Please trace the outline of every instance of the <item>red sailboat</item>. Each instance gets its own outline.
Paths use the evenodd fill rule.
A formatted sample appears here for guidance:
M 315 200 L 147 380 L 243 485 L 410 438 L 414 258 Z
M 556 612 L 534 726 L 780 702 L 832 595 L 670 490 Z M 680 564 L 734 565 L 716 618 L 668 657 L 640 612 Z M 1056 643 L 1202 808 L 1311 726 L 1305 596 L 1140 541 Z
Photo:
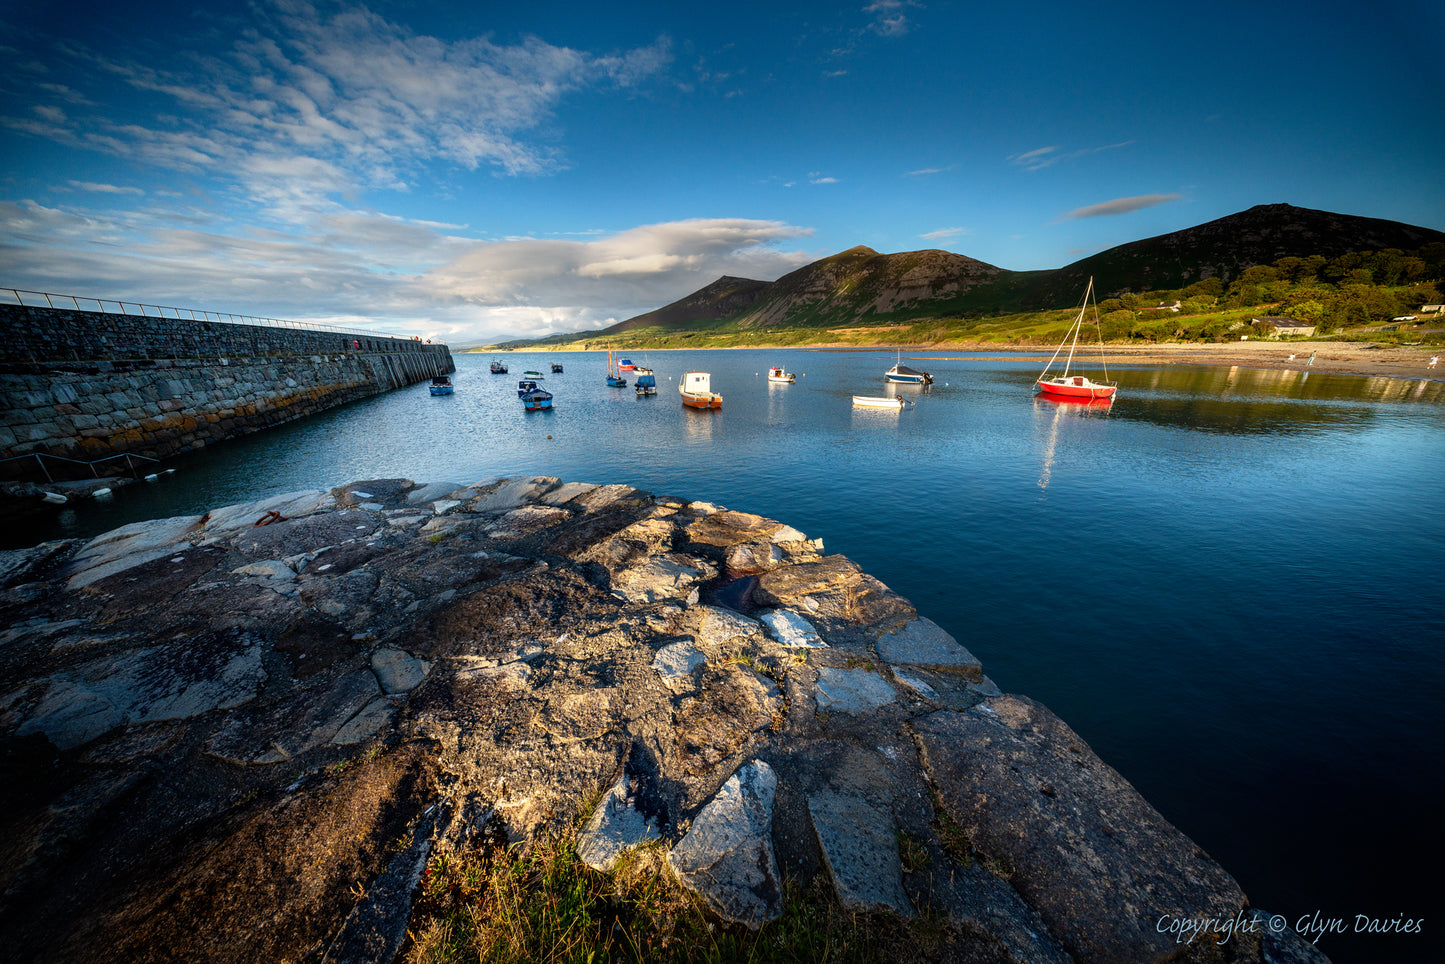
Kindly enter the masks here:
M 1099 334 L 1100 360 L 1105 380 L 1095 380 L 1085 375 L 1071 374 L 1070 370 L 1077 346 L 1078 337 L 1093 294 L 1094 283 L 1090 277 L 1079 316 L 1073 324 L 1036 383 L 1038 390 L 1049 395 L 1080 399 L 1105 399 L 1114 397 L 1117 389 L 1116 383 L 1107 380 L 1107 368 L 1103 358 L 1102 349 L 1103 343 L 1096 302 L 1094 306 L 1094 325 Z M 1070 347 L 1062 375 L 1050 376 L 1049 372 L 1065 345 Z

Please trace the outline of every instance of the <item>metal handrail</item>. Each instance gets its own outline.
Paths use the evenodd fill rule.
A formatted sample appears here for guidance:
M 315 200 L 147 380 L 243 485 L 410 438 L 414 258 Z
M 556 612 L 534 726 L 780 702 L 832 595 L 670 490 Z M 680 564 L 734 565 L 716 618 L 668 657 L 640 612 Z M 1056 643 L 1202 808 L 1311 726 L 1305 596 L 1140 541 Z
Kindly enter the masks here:
M 95 467 L 101 463 L 119 459 L 126 459 L 127 465 L 133 476 L 138 476 L 132 460 L 136 459 L 159 464 L 160 459 L 133 453 L 122 453 L 91 460 L 82 460 L 40 452 L 35 452 L 1 459 L 0 464 L 31 458 L 35 458 L 47 481 L 54 483 L 54 479 L 45 465 L 44 459 L 48 458 L 79 465 L 84 465 L 90 468 L 94 478 L 101 478 Z
M 312 322 L 305 322 L 212 311 L 205 309 L 182 308 L 53 293 L 24 289 L 0 287 L 0 298 L 8 292 L 16 304 L 23 307 L 39 307 L 39 303 L 28 306 L 23 296 L 30 295 L 37 299 L 44 299 L 46 307 L 63 309 L 63 304 L 56 306 L 54 299 L 69 300 L 77 311 L 91 310 L 80 306 L 79 301 L 94 302 L 99 313 L 129 315 L 135 314 L 127 309 L 128 305 L 138 310 L 139 316 L 287 328 L 411 341 L 410 337 L 362 329 L 357 329 Z M 106 308 L 107 304 L 118 306 L 114 313 Z M 429 342 L 440 346 L 443 342 Z M 148 314 L 153 309 L 157 315 Z

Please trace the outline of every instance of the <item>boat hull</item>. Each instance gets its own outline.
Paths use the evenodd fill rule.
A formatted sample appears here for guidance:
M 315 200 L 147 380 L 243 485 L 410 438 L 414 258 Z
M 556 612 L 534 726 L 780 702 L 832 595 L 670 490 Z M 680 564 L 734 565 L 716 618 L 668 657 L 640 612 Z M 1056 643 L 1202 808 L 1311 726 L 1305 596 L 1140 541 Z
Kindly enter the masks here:
M 1108 383 L 1095 382 L 1084 376 L 1069 376 L 1050 379 L 1040 379 L 1036 385 L 1040 391 L 1049 395 L 1067 398 L 1098 399 L 1112 398 L 1118 386 Z
M 429 386 L 430 394 L 434 396 L 449 395 L 453 394 L 454 389 L 450 386 Z
M 698 409 L 720 409 L 722 401 L 722 396 L 714 393 L 691 393 L 681 392 L 682 404 L 687 407 Z
M 906 403 L 903 399 L 894 397 L 873 397 L 852 395 L 853 406 L 891 409 L 902 409 Z
M 608 376 L 606 380 L 608 385 L 611 387 L 627 387 L 627 381 L 623 378 L 616 376 Z
M 552 408 L 552 394 L 539 391 L 535 391 L 523 396 L 522 400 L 526 411 L 533 411 L 548 410 Z

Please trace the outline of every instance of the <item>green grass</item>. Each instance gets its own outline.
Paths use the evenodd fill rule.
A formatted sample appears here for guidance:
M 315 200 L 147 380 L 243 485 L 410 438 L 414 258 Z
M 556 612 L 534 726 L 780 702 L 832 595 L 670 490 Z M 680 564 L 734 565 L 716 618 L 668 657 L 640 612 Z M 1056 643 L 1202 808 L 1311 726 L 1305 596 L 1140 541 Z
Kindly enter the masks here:
M 841 909 L 821 872 L 808 888 L 787 884 L 783 916 L 754 931 L 718 920 L 693 893 L 678 885 L 666 864 L 666 848 L 659 842 L 630 851 L 611 874 L 596 873 L 584 864 L 575 852 L 574 829 L 524 848 L 515 845 L 433 860 L 423 879 L 423 892 L 411 921 L 408 963 L 419 964 L 542 962 L 546 964 L 587 964 L 591 962 L 760 962 L 850 962 L 927 959 L 948 930 L 929 918 L 910 922 L 889 914 L 852 914 Z

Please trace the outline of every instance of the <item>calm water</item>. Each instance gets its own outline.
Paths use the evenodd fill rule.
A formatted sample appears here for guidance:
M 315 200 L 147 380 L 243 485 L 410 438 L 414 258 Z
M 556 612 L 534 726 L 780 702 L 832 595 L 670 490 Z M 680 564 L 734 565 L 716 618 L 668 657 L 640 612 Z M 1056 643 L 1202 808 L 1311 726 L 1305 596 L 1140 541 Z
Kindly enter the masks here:
M 904 361 L 936 375 L 932 390 L 899 389 L 917 403 L 901 412 L 853 409 L 851 394 L 883 394 L 892 352 L 735 351 L 634 354 L 658 371 L 659 397 L 604 386 L 605 355 L 507 355 L 510 376 L 490 376 L 487 356 L 459 355 L 455 396 L 433 399 L 422 384 L 177 461 L 171 480 L 121 493 L 112 507 L 84 506 L 24 540 L 99 532 L 132 519 L 196 512 L 273 493 L 387 476 L 468 482 L 495 476 L 550 475 L 573 481 L 626 482 L 654 492 L 705 500 L 783 520 L 859 562 L 970 647 L 1001 687 L 1045 702 L 1238 879 L 1255 904 L 1288 918 L 1425 917 L 1424 936 L 1320 939 L 1335 960 L 1441 960 L 1441 918 L 1426 895 L 1405 882 L 1435 870 L 1442 855 L 1445 601 L 1439 588 L 1445 521 L 1439 514 L 1445 458 L 1445 383 L 1220 368 L 1114 369 L 1122 396 L 1110 409 L 1063 406 L 1030 397 L 1040 362 L 910 353 Z M 546 377 L 556 410 L 525 414 L 514 390 L 521 370 L 564 362 L 566 374 Z M 682 409 L 675 388 L 685 370 L 710 370 L 725 407 L 713 413 Z M 773 363 L 801 374 L 795 386 L 770 385 L 764 376 Z

